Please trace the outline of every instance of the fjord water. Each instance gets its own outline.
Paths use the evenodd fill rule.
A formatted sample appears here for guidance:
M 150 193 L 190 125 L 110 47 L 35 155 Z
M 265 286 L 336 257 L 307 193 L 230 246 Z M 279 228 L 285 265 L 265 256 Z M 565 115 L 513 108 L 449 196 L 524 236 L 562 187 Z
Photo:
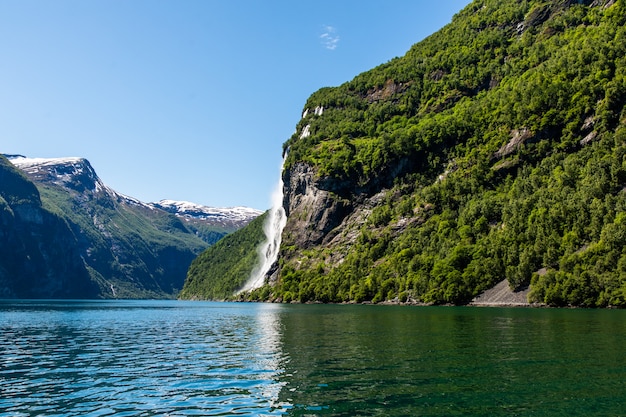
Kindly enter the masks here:
M 626 398 L 626 311 L 486 308 L 253 304 L 155 301 L 0 301 L 0 416 L 108 416 L 266 415 L 489 416 L 556 416 L 623 415 Z

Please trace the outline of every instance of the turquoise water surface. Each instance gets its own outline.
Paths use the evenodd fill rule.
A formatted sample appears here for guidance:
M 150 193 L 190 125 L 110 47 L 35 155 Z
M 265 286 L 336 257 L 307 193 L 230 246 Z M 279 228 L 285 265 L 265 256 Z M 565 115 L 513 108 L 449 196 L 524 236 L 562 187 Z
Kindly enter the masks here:
M 287 305 L 162 301 L 11 301 L 0 301 L 0 416 L 187 416 L 191 415 L 412 416 L 626 416 L 626 310 L 584 310 L 336 305 Z

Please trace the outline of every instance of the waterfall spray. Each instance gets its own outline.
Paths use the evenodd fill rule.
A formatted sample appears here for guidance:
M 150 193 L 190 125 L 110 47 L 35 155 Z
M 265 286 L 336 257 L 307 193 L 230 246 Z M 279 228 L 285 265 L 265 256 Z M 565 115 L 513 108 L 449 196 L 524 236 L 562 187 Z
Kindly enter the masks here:
M 286 223 L 287 219 L 285 211 L 283 207 L 283 187 L 282 174 L 285 160 L 287 156 L 287 152 L 285 152 L 281 166 L 279 180 L 277 186 L 273 192 L 271 200 L 272 206 L 265 221 L 263 228 L 266 238 L 263 244 L 259 246 L 258 251 L 259 260 L 257 265 L 252 272 L 250 277 L 240 292 L 249 291 L 263 286 L 266 276 L 277 259 L 281 241 L 281 235 Z

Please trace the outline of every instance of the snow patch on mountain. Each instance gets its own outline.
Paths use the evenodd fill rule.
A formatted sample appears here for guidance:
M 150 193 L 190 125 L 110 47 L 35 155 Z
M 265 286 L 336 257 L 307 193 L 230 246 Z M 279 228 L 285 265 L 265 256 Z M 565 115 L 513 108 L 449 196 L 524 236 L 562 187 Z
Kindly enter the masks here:
M 97 175 L 95 171 L 87 159 L 79 157 L 49 158 L 30 158 L 19 155 L 9 155 L 8 158 L 11 163 L 26 173 L 40 180 L 45 180 L 50 181 L 58 185 L 73 189 L 79 192 L 89 191 L 94 193 L 104 192 L 114 197 L 118 195 L 116 192 L 105 185 Z
M 80 163 L 86 159 L 79 157 L 50 158 L 30 158 L 23 156 L 19 155 L 13 156 L 9 155 L 8 157 L 14 165 L 18 166 L 22 169 L 37 167 L 50 166 L 64 164 L 76 164 Z
M 158 202 L 148 203 L 153 207 L 161 209 L 177 215 L 182 218 L 204 219 L 236 224 L 243 223 L 247 223 L 261 214 L 263 211 L 247 207 L 240 207 L 218 208 L 210 207 L 186 201 L 178 201 L 165 199 Z
M 87 159 L 79 157 L 49 158 L 30 158 L 20 155 L 5 155 L 13 164 L 34 179 L 45 182 L 50 182 L 79 193 L 85 199 L 87 194 L 94 195 L 104 193 L 116 201 L 124 204 L 138 206 L 152 210 L 164 210 L 186 221 L 200 221 L 201 223 L 219 225 L 232 230 L 242 227 L 261 214 L 260 210 L 244 207 L 214 208 L 186 201 L 164 200 L 152 203 L 145 203 L 135 198 L 117 192 L 103 183 Z

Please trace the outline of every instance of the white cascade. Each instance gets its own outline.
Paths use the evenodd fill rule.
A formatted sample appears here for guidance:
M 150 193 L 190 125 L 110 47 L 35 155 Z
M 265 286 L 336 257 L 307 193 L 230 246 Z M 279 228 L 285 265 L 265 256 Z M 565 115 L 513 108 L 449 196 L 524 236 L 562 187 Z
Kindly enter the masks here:
M 272 206 L 265 221 L 263 229 L 266 237 L 265 241 L 258 247 L 258 254 L 259 260 L 257 265 L 253 270 L 250 277 L 240 292 L 251 291 L 264 285 L 266 276 L 277 259 L 281 241 L 282 232 L 286 224 L 287 218 L 283 205 L 283 185 L 282 174 L 285 160 L 287 156 L 287 152 L 285 152 L 281 166 L 279 180 L 277 186 L 273 192 L 271 200 Z

